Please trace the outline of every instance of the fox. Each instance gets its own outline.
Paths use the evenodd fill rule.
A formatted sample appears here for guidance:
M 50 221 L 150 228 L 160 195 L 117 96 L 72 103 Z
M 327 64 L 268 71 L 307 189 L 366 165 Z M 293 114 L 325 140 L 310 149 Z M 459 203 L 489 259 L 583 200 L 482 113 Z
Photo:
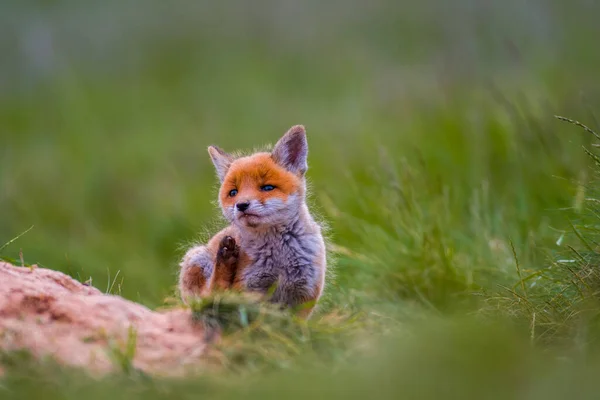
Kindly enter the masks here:
M 323 292 L 327 267 L 326 247 L 321 225 L 312 215 L 306 202 L 307 191 L 306 174 L 308 167 L 308 147 L 306 131 L 304 125 L 294 125 L 276 142 L 271 151 L 257 152 L 247 156 L 235 156 L 214 145 L 207 147 L 219 181 L 218 203 L 228 225 L 212 237 L 206 244 L 194 246 L 187 251 L 180 262 L 179 291 L 184 302 L 228 290 L 256 294 L 259 298 L 296 311 L 302 318 L 309 318 Z

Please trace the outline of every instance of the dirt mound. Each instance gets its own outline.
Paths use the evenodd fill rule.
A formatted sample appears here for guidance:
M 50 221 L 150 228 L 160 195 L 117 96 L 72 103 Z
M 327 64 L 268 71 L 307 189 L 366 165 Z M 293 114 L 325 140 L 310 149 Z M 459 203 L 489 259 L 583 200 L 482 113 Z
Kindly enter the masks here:
M 193 323 L 189 310 L 179 309 L 162 312 L 154 312 L 143 306 L 113 295 L 107 295 L 92 287 L 86 286 L 59 272 L 41 268 L 23 268 L 0 262 L 0 350 L 9 350 L 27 349 L 37 357 L 51 356 L 60 362 L 68 365 L 84 367 L 95 373 L 104 373 L 130 366 L 151 374 L 166 375 L 181 375 L 206 365 L 207 346 L 204 341 L 202 328 Z

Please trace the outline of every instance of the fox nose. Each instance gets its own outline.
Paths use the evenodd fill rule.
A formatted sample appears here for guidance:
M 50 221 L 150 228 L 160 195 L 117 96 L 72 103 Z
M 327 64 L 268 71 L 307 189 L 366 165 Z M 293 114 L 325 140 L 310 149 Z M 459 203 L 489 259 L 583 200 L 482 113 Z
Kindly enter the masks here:
M 249 202 L 243 202 L 241 203 L 237 203 L 236 206 L 237 210 L 241 212 L 243 212 L 249 208 L 250 204 Z

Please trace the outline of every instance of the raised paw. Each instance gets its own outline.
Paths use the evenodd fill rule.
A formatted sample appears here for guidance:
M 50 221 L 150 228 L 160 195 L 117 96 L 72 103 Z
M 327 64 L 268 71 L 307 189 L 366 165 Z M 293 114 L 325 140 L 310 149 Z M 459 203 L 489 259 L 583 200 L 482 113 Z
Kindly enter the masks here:
M 219 248 L 217 254 L 217 262 L 221 262 L 228 265 L 232 265 L 236 263 L 238 259 L 239 253 L 239 246 L 237 246 L 234 238 L 230 236 L 226 236 L 220 241 Z

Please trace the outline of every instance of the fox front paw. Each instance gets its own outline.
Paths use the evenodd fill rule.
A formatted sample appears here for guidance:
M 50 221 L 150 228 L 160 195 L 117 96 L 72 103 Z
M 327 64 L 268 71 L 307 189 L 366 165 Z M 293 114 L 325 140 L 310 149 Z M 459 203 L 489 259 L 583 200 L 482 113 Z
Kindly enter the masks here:
M 217 254 L 217 263 L 221 263 L 229 266 L 233 266 L 237 263 L 239 255 L 239 249 L 234 238 L 230 236 L 224 236 L 220 243 Z

